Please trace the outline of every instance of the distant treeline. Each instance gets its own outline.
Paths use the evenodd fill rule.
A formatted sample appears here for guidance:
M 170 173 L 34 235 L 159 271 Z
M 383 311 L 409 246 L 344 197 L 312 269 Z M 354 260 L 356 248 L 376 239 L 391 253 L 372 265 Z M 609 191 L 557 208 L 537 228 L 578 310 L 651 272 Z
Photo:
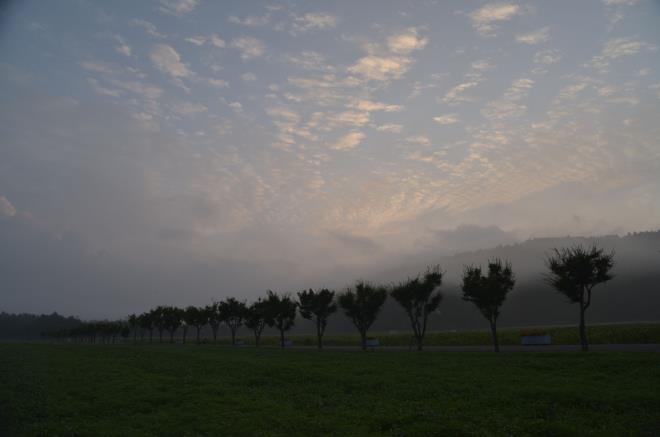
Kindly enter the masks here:
M 71 330 L 82 326 L 83 322 L 79 319 L 72 316 L 66 317 L 57 313 L 37 315 L 31 314 L 12 314 L 4 312 L 0 312 L 0 339 L 29 340 L 33 340 L 43 338 L 50 335 L 54 332 Z

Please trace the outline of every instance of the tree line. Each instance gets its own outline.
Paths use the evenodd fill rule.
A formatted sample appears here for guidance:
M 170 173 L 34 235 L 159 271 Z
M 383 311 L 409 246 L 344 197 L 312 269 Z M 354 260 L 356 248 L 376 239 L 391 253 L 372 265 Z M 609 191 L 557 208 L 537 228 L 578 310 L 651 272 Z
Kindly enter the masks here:
M 367 350 L 368 331 L 375 321 L 388 296 L 394 299 L 404 310 L 409 320 L 416 348 L 422 350 L 429 316 L 437 310 L 442 301 L 441 287 L 444 273 L 437 265 L 414 277 L 386 286 L 360 280 L 340 293 L 325 288 L 303 290 L 294 297 L 290 294 L 279 294 L 269 290 L 265 296 L 249 304 L 232 297 L 201 307 L 190 306 L 183 308 L 160 306 L 143 313 L 130 315 L 125 322 L 90 322 L 60 334 L 91 341 L 113 342 L 119 337 L 127 338 L 132 332 L 134 341 L 154 340 L 156 334 L 161 343 L 165 334 L 172 343 L 175 333 L 180 330 L 184 344 L 188 340 L 189 334 L 194 333 L 196 343 L 201 343 L 200 332 L 206 326 L 210 327 L 215 343 L 220 326 L 225 325 L 230 329 L 232 346 L 237 344 L 237 332 L 243 325 L 253 333 L 255 346 L 259 347 L 263 330 L 267 325 L 279 332 L 281 348 L 286 346 L 285 334 L 295 325 L 297 313 L 315 324 L 318 348 L 323 348 L 323 337 L 330 317 L 341 309 L 359 332 L 362 350 Z M 579 304 L 579 330 L 582 350 L 588 350 L 585 314 L 591 303 L 593 287 L 613 278 L 614 253 L 595 247 L 576 246 L 556 250 L 546 258 L 547 271 L 544 276 L 546 282 L 573 303 Z M 506 297 L 514 288 L 516 280 L 511 263 L 496 257 L 485 266 L 469 265 L 464 267 L 461 284 L 462 299 L 472 303 L 488 322 L 491 332 L 494 351 L 499 352 L 497 322 Z

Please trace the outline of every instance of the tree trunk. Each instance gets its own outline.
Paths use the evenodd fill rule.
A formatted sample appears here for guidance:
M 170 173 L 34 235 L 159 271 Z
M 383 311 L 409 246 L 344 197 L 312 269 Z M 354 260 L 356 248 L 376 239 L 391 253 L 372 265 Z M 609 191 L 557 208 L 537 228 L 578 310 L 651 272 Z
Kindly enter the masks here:
M 231 338 L 232 346 L 235 346 L 235 343 L 236 329 L 231 328 Z
M 213 340 L 215 344 L 217 341 L 217 334 L 218 328 L 216 327 L 214 328 L 213 329 Z
M 200 344 L 200 331 L 201 327 L 199 326 L 196 327 L 197 331 L 196 334 L 196 338 L 197 344 Z
M 500 351 L 499 344 L 496 327 L 496 321 L 491 321 L 490 324 L 494 349 L 495 353 Z
M 171 331 L 170 332 L 170 343 L 174 343 L 174 330 L 173 330 Z
M 581 303 L 580 306 L 580 323 L 579 330 L 580 334 L 581 348 L 584 352 L 588 351 L 588 342 L 586 329 L 585 318 L 586 307 Z
M 281 344 L 281 348 L 284 348 L 285 347 L 284 342 L 284 330 L 282 329 L 280 329 Z
M 361 338 L 362 350 L 365 351 L 367 350 L 367 346 L 366 342 L 367 340 L 366 335 L 366 331 L 362 331 L 360 332 Z
M 317 333 L 318 349 L 322 349 L 322 337 L 323 335 L 321 327 L 321 321 L 318 317 L 317 320 Z
M 255 347 L 259 347 L 260 343 L 260 331 L 258 334 L 255 330 Z
M 184 345 L 186 342 L 187 332 L 187 328 L 184 328 L 183 332 L 183 336 L 181 337 L 183 337 L 182 342 Z
M 423 349 L 423 340 L 421 335 L 417 335 L 419 336 L 416 336 L 417 344 L 417 351 L 422 351 Z

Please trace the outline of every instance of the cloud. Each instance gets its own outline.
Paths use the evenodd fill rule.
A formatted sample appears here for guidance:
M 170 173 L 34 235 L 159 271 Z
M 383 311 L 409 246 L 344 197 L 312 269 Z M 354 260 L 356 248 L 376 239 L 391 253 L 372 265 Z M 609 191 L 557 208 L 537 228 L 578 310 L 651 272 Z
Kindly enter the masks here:
M 495 36 L 494 31 L 498 28 L 493 22 L 503 21 L 507 21 L 515 16 L 520 14 L 521 10 L 520 6 L 514 3 L 490 3 L 492 4 L 487 4 L 469 14 L 471 19 L 473 26 L 481 36 Z
M 91 87 L 94 92 L 100 95 L 115 97 L 119 97 L 121 93 L 120 91 L 115 89 L 111 89 L 101 86 L 97 80 L 93 78 L 86 78 Z
M 472 99 L 464 95 L 467 90 L 476 86 L 480 83 L 480 80 L 476 80 L 474 81 L 464 82 L 453 87 L 446 93 L 442 100 L 450 105 L 456 105 L 465 102 L 471 101 Z
M 262 26 L 268 24 L 270 20 L 270 13 L 260 17 L 256 16 L 249 16 L 243 19 L 233 15 L 228 18 L 228 21 L 232 23 L 241 25 L 249 27 L 253 27 Z
M 525 78 L 521 78 L 514 81 L 509 89 L 505 92 L 503 96 L 496 100 L 488 103 L 482 111 L 484 116 L 492 121 L 499 121 L 510 118 L 519 117 L 525 114 L 527 109 L 526 105 L 519 102 L 527 96 L 529 91 L 534 84 L 533 80 Z
M 294 15 L 291 31 L 294 34 L 306 32 L 310 30 L 318 30 L 332 28 L 336 27 L 337 20 L 335 16 L 327 13 L 307 13 L 303 15 Z
M 208 108 L 202 104 L 190 102 L 181 102 L 173 105 L 173 110 L 176 114 L 183 115 L 194 115 L 194 114 L 206 112 Z
M 225 41 L 217 35 L 215 34 L 214 34 L 210 36 L 209 40 L 212 45 L 218 48 L 224 48 L 226 45 Z
M 330 148 L 337 150 L 347 150 L 352 149 L 358 146 L 366 137 L 364 133 L 357 131 L 353 131 L 343 136 L 336 142 L 330 145 Z
M 11 217 L 13 217 L 17 212 L 16 208 L 13 205 L 5 196 L 0 195 L 0 216 Z
M 603 4 L 610 6 L 632 6 L 637 4 L 639 0 L 603 0 Z
M 365 111 L 344 111 L 342 112 L 333 114 L 326 117 L 328 121 L 331 125 L 341 125 L 362 126 L 368 123 L 370 119 L 369 113 Z
M 198 0 L 160 0 L 160 5 L 159 10 L 164 13 L 176 16 L 181 16 L 188 13 L 192 11 L 196 8 L 198 4 Z
M 417 135 L 415 136 L 411 136 L 406 138 L 405 140 L 407 143 L 419 145 L 424 146 L 430 146 L 431 142 L 427 135 Z
M 624 56 L 633 55 L 639 52 L 645 45 L 645 43 L 634 38 L 626 37 L 621 38 L 610 39 L 605 45 L 602 52 L 602 56 L 611 59 L 615 59 Z
M 296 66 L 305 70 L 330 71 L 335 71 L 334 67 L 327 64 L 324 56 L 314 51 L 304 51 L 297 55 L 286 55 L 285 58 L 288 62 Z
M 420 38 L 416 29 L 414 28 L 409 28 L 406 32 L 396 35 L 390 36 L 387 40 L 388 49 L 397 54 L 407 54 L 415 50 L 419 50 L 425 47 L 428 42 L 428 38 Z
M 545 42 L 549 41 L 549 27 L 545 27 L 531 33 L 516 35 L 516 41 L 521 43 L 530 45 L 534 45 Z
M 208 82 L 211 86 L 219 88 L 225 88 L 229 87 L 229 85 L 227 81 L 221 79 L 217 79 L 211 78 L 207 80 L 209 81 Z
M 227 105 L 231 108 L 236 112 L 242 112 L 243 108 L 243 106 L 240 102 L 234 101 L 235 102 L 231 102 Z
M 403 126 L 399 124 L 395 124 L 391 123 L 392 124 L 387 124 L 376 126 L 376 130 L 384 132 L 399 133 L 401 133 L 403 129 Z
M 447 125 L 454 124 L 460 121 L 459 120 L 457 116 L 457 114 L 447 114 L 439 116 L 433 118 L 434 121 L 442 125 Z
M 252 37 L 239 37 L 232 40 L 229 46 L 240 51 L 242 59 L 251 59 L 257 57 L 263 56 L 265 52 L 265 46 L 262 41 L 256 38 Z
M 191 72 L 186 65 L 181 62 L 181 58 L 178 52 L 171 46 L 164 44 L 157 44 L 150 54 L 150 58 L 155 65 L 160 71 L 169 75 L 175 78 L 187 77 L 191 75 Z
M 199 35 L 193 37 L 189 37 L 184 40 L 198 46 L 201 46 L 208 43 L 218 48 L 222 48 L 226 47 L 226 42 L 220 37 L 216 34 L 212 34 L 212 35 L 208 37 Z
M 120 35 L 114 35 L 113 37 L 118 44 L 114 47 L 117 52 L 126 56 L 131 56 L 132 49 Z
M 561 53 L 556 49 L 549 49 L 547 50 L 543 50 L 536 53 L 533 58 L 534 63 L 548 65 L 553 64 L 557 62 L 561 59 Z
M 166 36 L 159 32 L 154 24 L 146 20 L 140 19 L 135 19 L 131 20 L 131 25 L 142 28 L 146 33 L 156 38 L 163 38 Z
M 162 94 L 163 90 L 155 85 L 147 84 L 137 81 L 130 81 L 114 79 L 109 79 L 108 82 L 115 86 L 134 93 L 139 95 L 144 98 L 150 100 L 154 100 L 159 98 Z
M 364 99 L 358 99 L 349 106 L 362 111 L 370 112 L 374 111 L 395 112 L 400 111 L 404 108 L 399 105 L 387 104 L 379 102 L 376 102 Z
M 200 47 L 206 43 L 207 38 L 203 36 L 195 36 L 193 37 L 189 37 L 184 40 Z
M 358 60 L 356 64 L 348 68 L 349 73 L 357 74 L 368 80 L 383 81 L 387 81 L 401 78 L 407 70 L 411 61 L 407 58 L 394 56 L 386 56 L 368 55 Z
M 241 79 L 246 82 L 252 82 L 257 80 L 257 76 L 254 73 L 250 72 L 246 72 L 241 75 Z

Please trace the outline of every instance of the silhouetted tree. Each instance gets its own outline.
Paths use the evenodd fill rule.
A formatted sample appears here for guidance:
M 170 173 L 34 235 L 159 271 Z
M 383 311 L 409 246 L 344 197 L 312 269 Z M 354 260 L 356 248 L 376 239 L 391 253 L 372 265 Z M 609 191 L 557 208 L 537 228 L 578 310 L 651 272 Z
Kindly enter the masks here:
M 284 338 L 284 333 L 294 326 L 295 322 L 297 303 L 288 295 L 283 295 L 281 296 L 269 290 L 265 302 L 267 313 L 266 323 L 272 327 L 276 327 L 280 333 L 280 342 L 282 349 L 285 345 Z
M 314 320 L 316 325 L 318 348 L 322 349 L 322 338 L 327 325 L 327 321 L 328 317 L 337 311 L 337 306 L 334 302 L 335 292 L 327 289 L 322 289 L 316 292 L 312 288 L 307 291 L 298 292 L 298 304 L 302 317 L 309 320 Z
M 376 286 L 364 281 L 358 281 L 353 289 L 349 288 L 343 293 L 339 295 L 339 304 L 358 330 L 361 337 L 361 345 L 363 350 L 367 349 L 366 343 L 368 330 L 375 320 L 387 297 L 387 292 L 384 287 Z
M 155 327 L 158 332 L 159 336 L 159 342 L 163 342 L 163 333 L 166 329 L 166 325 L 165 314 L 166 307 L 162 306 L 158 306 L 150 311 L 150 317 L 152 320 Z
M 442 295 L 438 290 L 442 283 L 443 275 L 438 265 L 434 269 L 428 268 L 423 277 L 418 276 L 407 281 L 394 286 L 390 293 L 397 303 L 404 308 L 410 321 L 417 346 L 417 349 L 421 351 L 423 347 L 423 341 L 426 331 L 428 316 L 437 309 L 442 299 Z
M 613 276 L 610 272 L 614 264 L 614 252 L 605 253 L 603 249 L 593 246 L 587 248 L 578 245 L 568 248 L 554 249 L 554 255 L 549 256 L 546 261 L 547 266 L 550 271 L 545 280 L 555 289 L 566 296 L 573 303 L 580 303 L 580 324 L 579 328 L 582 351 L 588 351 L 588 341 L 585 320 L 585 313 L 591 303 L 592 293 L 593 288 L 597 285 L 611 280 Z
M 196 328 L 196 341 L 199 345 L 200 341 L 200 332 L 202 327 L 206 324 L 208 320 L 206 310 L 205 308 L 200 308 L 192 306 L 188 306 L 185 310 L 183 316 L 185 322 L 187 326 L 192 326 Z
M 253 331 L 255 339 L 255 346 L 259 347 L 262 332 L 267 322 L 268 315 L 266 302 L 265 302 L 260 299 L 250 305 L 247 309 L 245 321 L 245 326 Z
M 509 262 L 502 262 L 499 258 L 488 262 L 488 272 L 487 276 L 483 276 L 481 267 L 470 266 L 466 266 L 463 273 L 462 287 L 463 295 L 463 300 L 471 302 L 477 307 L 485 318 L 489 321 L 492 337 L 495 352 L 499 352 L 499 343 L 497 333 L 497 320 L 500 314 L 500 309 L 508 294 L 513 288 L 515 284 L 515 277 Z
M 231 337 L 232 345 L 235 345 L 236 337 L 236 333 L 238 329 L 243 323 L 246 313 L 246 304 L 232 297 L 230 297 L 220 302 L 218 308 L 221 320 L 228 325 L 231 332 Z
M 135 344 L 137 341 L 138 321 L 138 316 L 134 314 L 130 314 L 128 318 L 128 323 L 130 327 L 130 329 L 133 333 L 133 340 Z
M 208 323 L 212 330 L 214 344 L 217 340 L 217 335 L 219 327 L 222 322 L 221 315 L 219 311 L 219 306 L 217 302 L 213 302 L 212 304 L 205 307 L 205 313 Z
M 149 332 L 149 341 L 152 342 L 154 325 L 153 314 L 150 312 L 139 314 L 138 319 L 138 324 L 141 330 L 141 341 L 143 340 L 144 332 L 147 331 Z
M 174 335 L 177 329 L 181 326 L 182 320 L 182 315 L 183 311 L 178 308 L 170 306 L 162 307 L 162 311 L 163 323 L 164 327 L 168 332 L 170 336 L 170 343 L 174 343 Z

